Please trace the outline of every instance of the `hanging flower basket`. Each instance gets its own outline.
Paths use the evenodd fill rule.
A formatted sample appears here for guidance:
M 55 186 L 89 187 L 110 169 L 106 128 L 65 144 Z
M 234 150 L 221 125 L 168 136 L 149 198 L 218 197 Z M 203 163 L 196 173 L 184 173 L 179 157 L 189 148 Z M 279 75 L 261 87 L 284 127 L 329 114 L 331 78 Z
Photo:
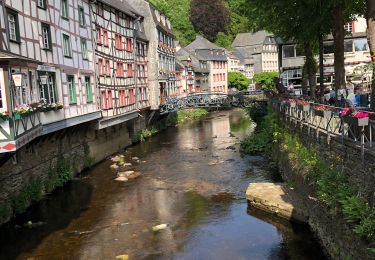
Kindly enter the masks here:
M 367 126 L 369 123 L 369 117 L 364 117 L 360 118 L 353 116 L 343 116 L 342 118 L 345 123 L 356 126 Z
M 14 116 L 14 120 L 21 120 L 22 119 L 22 115 L 18 113 L 15 113 Z

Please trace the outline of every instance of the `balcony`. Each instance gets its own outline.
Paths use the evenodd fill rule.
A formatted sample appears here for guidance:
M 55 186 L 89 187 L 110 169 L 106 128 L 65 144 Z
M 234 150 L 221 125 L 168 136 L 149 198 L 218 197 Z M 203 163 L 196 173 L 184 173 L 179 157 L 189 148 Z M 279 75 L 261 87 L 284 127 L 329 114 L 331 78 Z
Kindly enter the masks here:
M 5 153 L 14 152 L 26 144 L 42 134 L 42 126 L 40 118 L 40 112 L 36 111 L 36 112 L 23 113 L 19 113 L 13 112 L 13 115 L 0 114 L 0 153 Z

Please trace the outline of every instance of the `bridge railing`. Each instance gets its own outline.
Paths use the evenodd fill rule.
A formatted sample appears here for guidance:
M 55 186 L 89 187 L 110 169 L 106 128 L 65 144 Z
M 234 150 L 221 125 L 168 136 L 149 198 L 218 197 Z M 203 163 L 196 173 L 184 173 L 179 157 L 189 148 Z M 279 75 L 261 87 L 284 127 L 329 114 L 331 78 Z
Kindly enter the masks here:
M 356 113 L 363 112 L 359 117 L 349 116 L 343 115 L 343 108 L 325 105 L 312 102 L 308 102 L 304 101 L 300 102 L 295 102 L 285 99 L 272 99 L 271 101 L 273 109 L 277 112 L 286 123 L 300 129 L 307 128 L 307 134 L 311 137 L 315 137 L 318 139 L 322 139 L 322 134 L 325 138 L 328 145 L 334 137 L 343 144 L 350 144 L 361 150 L 362 160 L 364 160 L 364 155 L 367 149 L 369 151 L 374 149 L 375 129 L 375 113 L 364 111 L 356 110 Z
M 189 95 L 185 97 L 170 97 L 166 98 L 164 103 L 160 107 L 160 114 L 163 114 L 173 112 L 179 110 L 190 108 L 205 107 L 205 108 L 214 107 L 216 108 L 221 107 L 248 107 L 254 102 L 254 98 L 241 94 L 243 93 L 235 94 L 229 94 L 218 92 L 214 92 L 208 93 L 197 93 Z

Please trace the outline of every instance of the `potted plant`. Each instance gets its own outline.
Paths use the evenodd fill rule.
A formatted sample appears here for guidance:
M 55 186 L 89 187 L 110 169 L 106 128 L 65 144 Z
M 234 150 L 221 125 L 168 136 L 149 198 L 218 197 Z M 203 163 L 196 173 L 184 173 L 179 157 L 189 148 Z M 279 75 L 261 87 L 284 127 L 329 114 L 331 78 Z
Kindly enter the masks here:
M 290 108 L 295 108 L 296 106 L 297 100 L 295 99 L 290 99 L 287 101 L 289 104 Z
M 320 104 L 322 105 L 315 106 L 314 109 L 315 115 L 320 117 L 327 118 L 331 118 L 332 114 L 331 108 L 326 105 Z
M 24 104 L 22 105 L 18 105 L 14 108 L 13 112 L 14 118 L 15 120 L 19 120 L 23 118 L 23 117 L 28 115 L 38 110 L 35 108 L 33 108 L 29 105 Z
M 10 119 L 9 112 L 10 111 L 3 111 L 5 112 L 0 112 L 0 123 L 7 121 Z
M 344 122 L 351 125 L 358 126 L 367 126 L 369 123 L 369 114 L 366 112 L 359 111 L 355 111 L 351 106 L 340 111 L 340 115 L 343 121 Z
M 304 100 L 299 100 L 297 104 L 298 109 L 304 112 L 309 112 L 310 108 L 310 103 Z

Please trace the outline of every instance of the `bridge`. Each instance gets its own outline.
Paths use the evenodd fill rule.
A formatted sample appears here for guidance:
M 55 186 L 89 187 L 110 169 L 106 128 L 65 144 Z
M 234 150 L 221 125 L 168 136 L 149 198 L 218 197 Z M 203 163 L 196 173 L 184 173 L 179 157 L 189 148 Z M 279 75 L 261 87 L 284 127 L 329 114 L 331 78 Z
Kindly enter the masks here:
M 265 102 L 268 100 L 263 96 L 262 92 L 255 91 L 251 92 L 240 92 L 235 94 L 215 93 L 197 93 L 191 94 L 185 97 L 170 97 L 166 99 L 164 103 L 160 107 L 160 115 L 180 110 L 192 108 L 212 108 L 235 107 L 250 107 L 252 104 L 260 102 Z

